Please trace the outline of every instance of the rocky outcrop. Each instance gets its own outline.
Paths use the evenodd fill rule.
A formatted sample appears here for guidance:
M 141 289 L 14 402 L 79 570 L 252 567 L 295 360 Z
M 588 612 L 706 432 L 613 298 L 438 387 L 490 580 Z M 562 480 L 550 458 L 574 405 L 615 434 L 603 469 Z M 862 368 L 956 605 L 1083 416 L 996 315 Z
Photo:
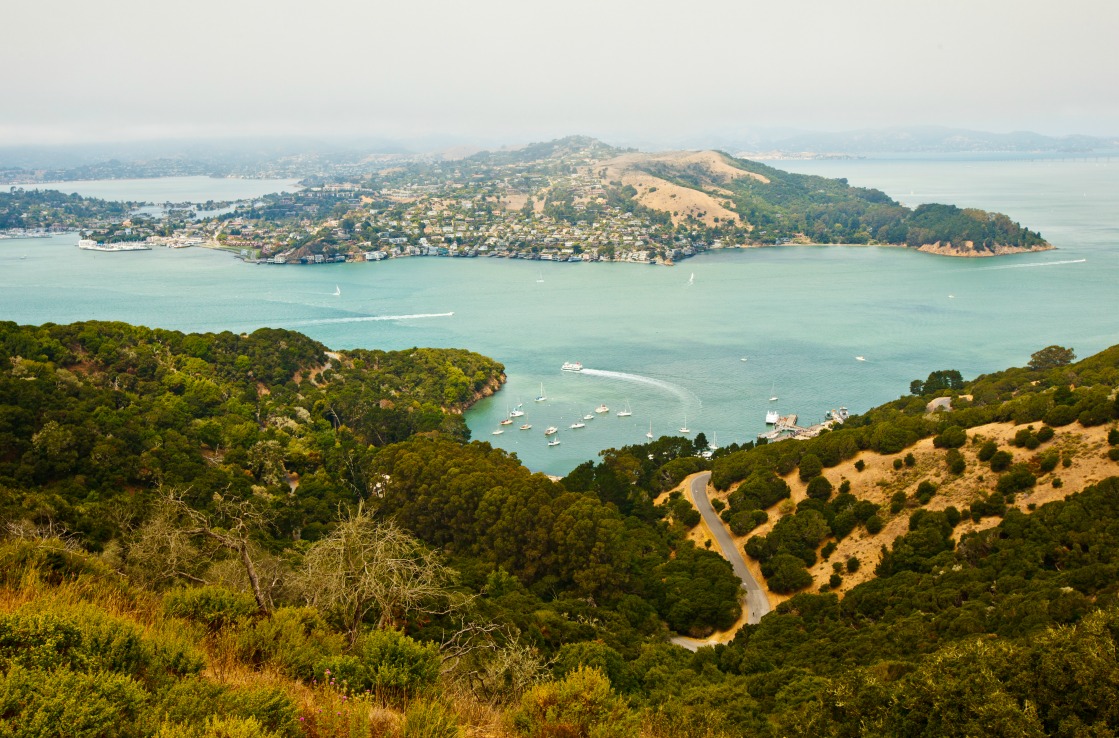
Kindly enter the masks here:
M 1052 244 L 1046 243 L 1030 247 L 1022 247 L 996 244 L 993 249 L 977 249 L 972 241 L 965 241 L 958 245 L 951 242 L 937 242 L 917 246 L 916 250 L 937 255 L 972 258 L 997 256 L 1022 253 L 1046 251 L 1056 249 Z

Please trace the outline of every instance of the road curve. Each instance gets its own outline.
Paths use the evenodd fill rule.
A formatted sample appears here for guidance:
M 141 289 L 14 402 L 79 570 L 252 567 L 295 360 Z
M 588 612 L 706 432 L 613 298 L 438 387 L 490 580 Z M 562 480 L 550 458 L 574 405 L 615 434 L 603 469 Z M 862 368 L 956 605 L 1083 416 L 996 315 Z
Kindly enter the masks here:
M 747 624 L 757 624 L 763 616 L 770 611 L 770 606 L 764 590 L 748 569 L 744 560 L 724 524 L 711 505 L 707 496 L 707 485 L 712 472 L 705 472 L 695 476 L 691 482 L 691 493 L 696 506 L 714 537 L 725 558 L 731 563 L 734 572 L 741 580 L 746 593 L 744 604 L 747 610 Z

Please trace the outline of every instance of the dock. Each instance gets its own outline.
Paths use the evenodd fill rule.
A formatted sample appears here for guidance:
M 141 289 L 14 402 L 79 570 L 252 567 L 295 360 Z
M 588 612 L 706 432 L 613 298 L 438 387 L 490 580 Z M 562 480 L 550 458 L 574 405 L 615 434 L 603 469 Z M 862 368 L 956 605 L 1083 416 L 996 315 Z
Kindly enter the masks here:
M 772 430 L 757 435 L 757 439 L 772 442 L 789 439 L 798 440 L 803 440 L 816 437 L 823 432 L 843 423 L 849 417 L 845 407 L 829 411 L 825 420 L 819 423 L 806 427 L 797 426 L 798 414 L 792 414 L 780 417 Z

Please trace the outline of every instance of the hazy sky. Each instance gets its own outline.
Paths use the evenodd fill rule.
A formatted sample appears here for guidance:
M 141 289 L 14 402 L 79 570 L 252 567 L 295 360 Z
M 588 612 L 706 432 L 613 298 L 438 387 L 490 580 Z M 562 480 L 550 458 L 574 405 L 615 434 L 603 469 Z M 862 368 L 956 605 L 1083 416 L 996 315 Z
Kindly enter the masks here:
M 488 138 L 533 139 L 570 134 L 673 137 L 773 126 L 828 130 L 924 123 L 999 131 L 1032 130 L 1044 133 L 1119 134 L 1119 4 L 1112 0 L 686 0 L 553 0 L 410 0 L 198 0 L 176 3 L 142 0 L 5 0 L 0 15 L 5 30 L 0 48 L 0 144 L 254 134 L 483 135 Z

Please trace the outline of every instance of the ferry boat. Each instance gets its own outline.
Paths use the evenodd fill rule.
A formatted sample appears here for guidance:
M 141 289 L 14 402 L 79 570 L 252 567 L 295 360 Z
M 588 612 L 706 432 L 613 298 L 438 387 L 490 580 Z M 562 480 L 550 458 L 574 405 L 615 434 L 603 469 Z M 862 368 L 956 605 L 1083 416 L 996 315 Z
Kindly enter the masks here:
M 579 372 L 583 370 L 583 365 L 579 362 L 566 362 L 561 366 L 561 370 L 566 371 Z
M 151 250 L 151 247 L 141 242 L 124 242 L 108 243 L 98 242 L 91 239 L 80 239 L 78 243 L 78 248 L 84 250 L 90 250 L 106 252 L 121 252 L 130 251 Z
M 768 410 L 765 416 L 765 424 L 770 425 L 776 424 L 779 419 L 779 413 L 775 410 Z
M 550 426 L 545 430 L 544 435 L 546 436 L 550 436 L 558 433 L 558 429 L 554 426 Z
M 605 404 L 601 404 L 595 408 L 594 412 L 600 414 L 609 413 L 609 408 Z

